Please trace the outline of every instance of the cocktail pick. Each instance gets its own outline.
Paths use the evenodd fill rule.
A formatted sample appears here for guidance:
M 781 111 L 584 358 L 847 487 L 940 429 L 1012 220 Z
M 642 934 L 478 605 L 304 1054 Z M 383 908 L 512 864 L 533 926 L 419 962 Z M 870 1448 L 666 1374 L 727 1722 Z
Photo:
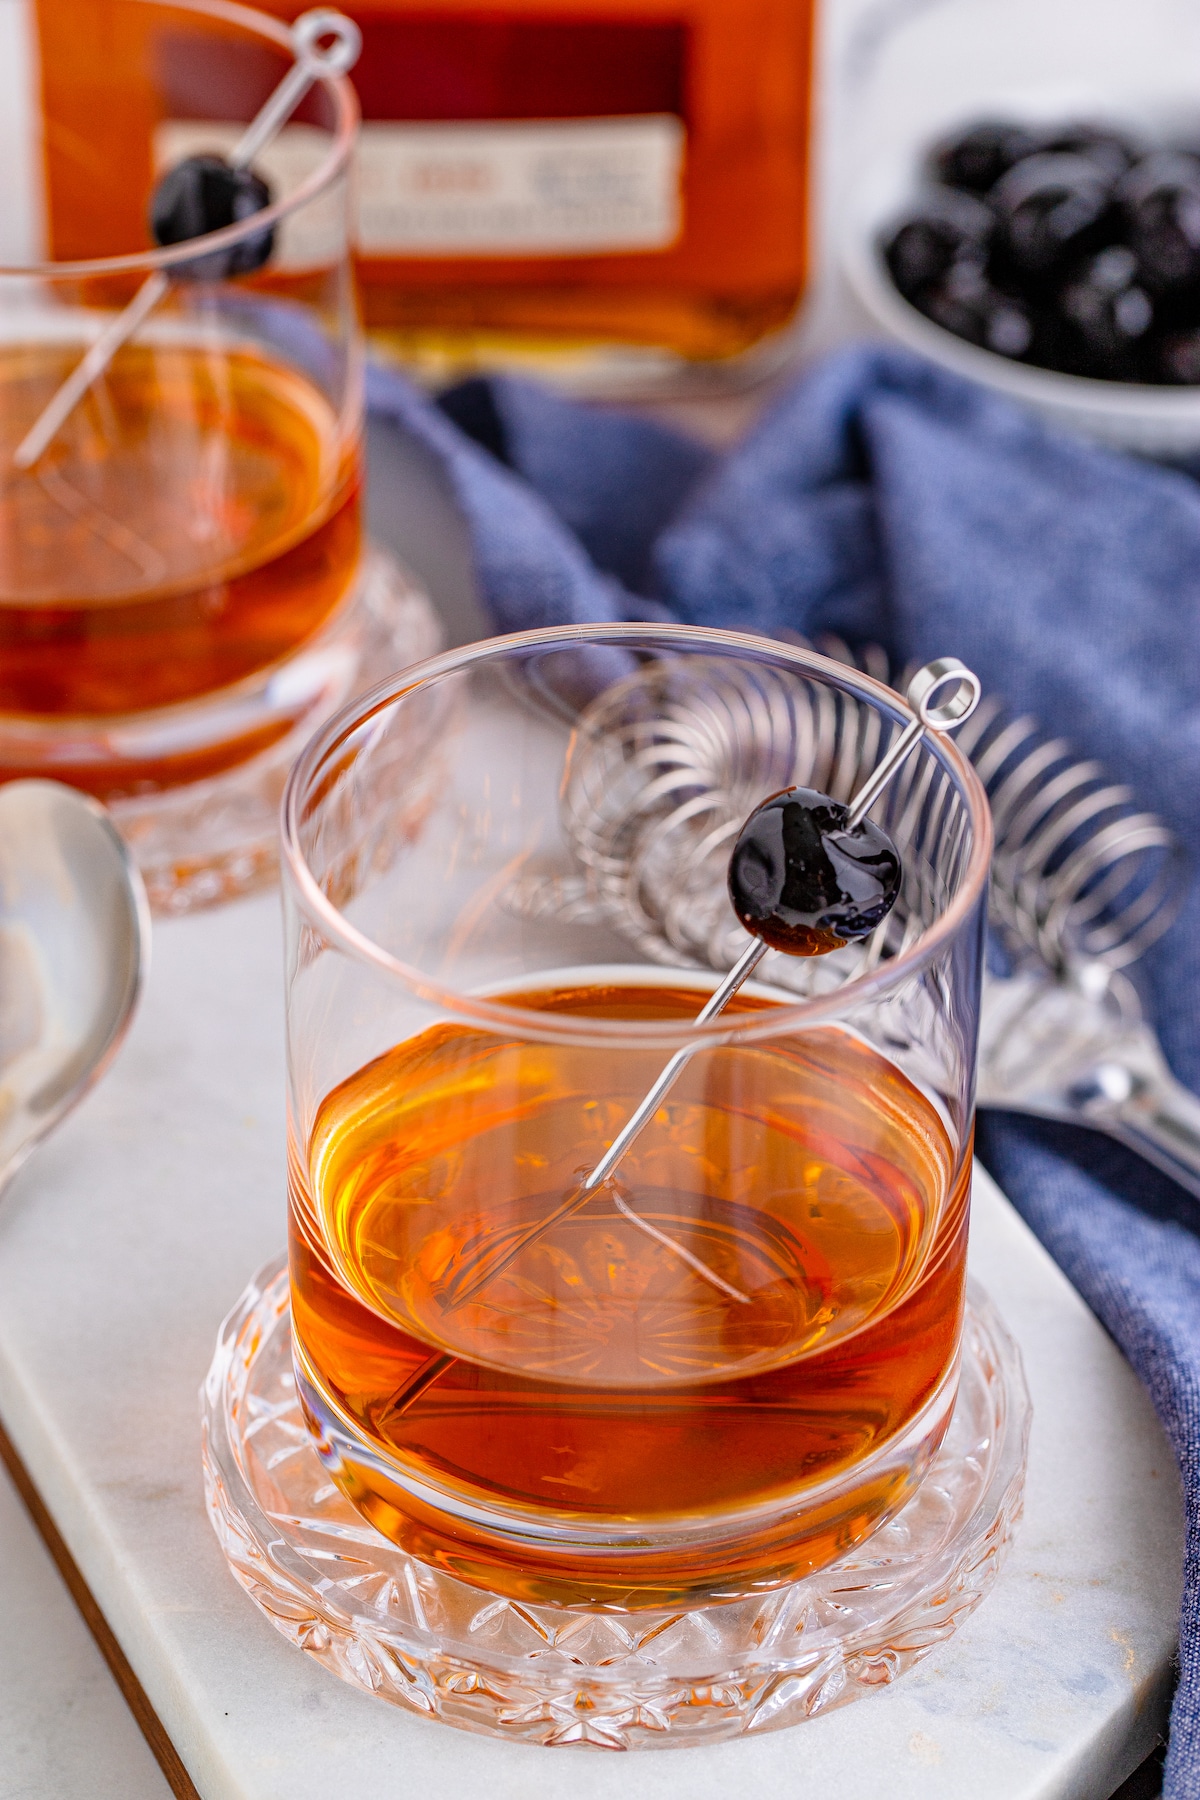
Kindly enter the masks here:
M 294 62 L 225 159 L 211 155 L 190 157 L 162 178 L 152 199 L 151 216 L 155 240 L 161 245 L 183 241 L 238 222 L 271 205 L 269 185 L 249 168 L 254 157 L 272 141 L 316 80 L 346 73 L 358 61 L 362 36 L 356 23 L 335 10 L 320 8 L 303 13 L 290 28 Z M 146 279 L 123 311 L 112 320 L 55 393 L 15 450 L 12 463 L 20 470 L 28 470 L 39 460 L 71 413 L 121 348 L 138 330 L 166 294 L 171 278 L 158 270 Z M 176 277 L 201 274 L 208 278 L 247 272 L 266 261 L 273 243 L 269 230 L 245 245 L 226 253 L 219 267 L 208 257 L 175 268 Z
M 906 695 L 915 716 L 848 806 L 811 790 L 792 788 L 767 798 L 748 818 L 734 846 L 729 867 L 730 894 L 737 915 L 751 936 L 744 952 L 695 1018 L 703 1025 L 721 1014 L 770 948 L 804 956 L 824 954 L 874 930 L 890 910 L 901 888 L 902 866 L 893 842 L 865 816 L 926 734 L 952 731 L 972 714 L 980 698 L 981 682 L 958 659 L 946 656 L 924 665 L 910 681 Z M 583 1207 L 614 1174 L 623 1157 L 661 1105 L 697 1049 L 688 1046 L 673 1055 L 603 1156 L 558 1205 L 523 1233 L 483 1268 L 476 1267 L 443 1303 L 447 1313 L 468 1302 L 541 1235 Z M 631 1223 L 690 1266 L 704 1280 L 739 1303 L 750 1299 L 681 1245 L 639 1216 L 614 1186 L 613 1204 Z M 389 1400 L 380 1420 L 399 1417 L 457 1358 L 445 1352 L 430 1357 Z
M 922 667 L 911 679 L 906 696 L 916 715 L 848 806 L 807 789 L 790 789 L 767 799 L 751 814 L 738 837 L 730 861 L 730 890 L 735 910 L 752 940 L 695 1019 L 695 1024 L 705 1024 L 720 1015 L 771 947 L 792 955 L 823 954 L 873 931 L 891 909 L 900 888 L 901 863 L 891 839 L 865 816 L 927 732 L 947 732 L 965 721 L 977 705 L 982 687 L 977 677 L 955 658 L 941 658 Z M 696 1053 L 690 1046 L 675 1053 L 605 1153 L 568 1200 L 533 1231 L 541 1231 L 580 1206 L 608 1179 Z M 509 1250 L 506 1259 L 525 1247 L 534 1233 Z M 936 695 L 948 687 L 953 691 L 938 705 Z

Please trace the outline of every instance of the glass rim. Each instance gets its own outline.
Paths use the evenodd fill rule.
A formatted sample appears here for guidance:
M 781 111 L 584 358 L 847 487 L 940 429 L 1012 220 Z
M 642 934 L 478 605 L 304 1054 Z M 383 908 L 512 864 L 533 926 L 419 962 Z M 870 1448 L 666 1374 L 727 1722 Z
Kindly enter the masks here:
M 916 716 L 903 696 L 867 674 L 807 649 L 761 636 L 710 627 L 617 623 L 551 626 L 489 638 L 442 652 L 392 677 L 347 704 L 312 737 L 291 769 L 281 803 L 281 868 L 308 919 L 333 946 L 399 984 L 428 1005 L 519 1037 L 670 1048 L 711 1047 L 776 1037 L 785 1032 L 836 1021 L 851 1007 L 873 999 L 927 967 L 961 929 L 986 886 L 993 847 L 991 812 L 981 780 L 948 733 L 928 734 L 922 744 L 944 765 L 968 806 L 974 839 L 958 892 L 944 912 L 901 954 L 819 996 L 777 1003 L 754 1013 L 727 1014 L 709 1023 L 611 1020 L 511 1006 L 484 994 L 467 994 L 391 954 L 354 926 L 320 889 L 300 846 L 301 806 L 318 779 L 327 775 L 329 758 L 374 717 L 421 688 L 516 652 L 594 643 L 650 648 L 655 644 L 777 660 L 871 704 L 903 727 Z M 673 972 L 668 965 L 660 965 L 664 983 Z M 679 970 L 690 977 L 710 971 Z
M 127 273 L 148 274 L 197 260 L 197 256 L 229 249 L 276 226 L 325 192 L 350 165 L 360 116 L 356 93 L 347 77 L 324 75 L 314 85 L 327 89 L 334 106 L 336 122 L 329 149 L 316 169 L 287 197 L 235 224 L 174 245 L 104 257 L 15 264 L 0 262 L 0 279 L 74 280 Z M 124 0 L 125 4 L 143 5 L 215 18 L 271 42 L 290 54 L 291 36 L 285 23 L 235 0 Z

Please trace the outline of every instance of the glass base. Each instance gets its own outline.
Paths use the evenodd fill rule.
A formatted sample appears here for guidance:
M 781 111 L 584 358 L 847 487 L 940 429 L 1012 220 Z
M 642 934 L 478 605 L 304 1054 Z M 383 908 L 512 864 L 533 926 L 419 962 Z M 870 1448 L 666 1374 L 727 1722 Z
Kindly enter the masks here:
M 424 1566 L 434 1566 L 466 1583 L 524 1604 L 612 1613 L 641 1611 L 672 1612 L 756 1596 L 843 1556 L 906 1505 L 933 1463 L 955 1409 L 961 1361 L 956 1356 L 928 1399 L 906 1426 L 847 1466 L 804 1486 L 801 1527 L 795 1493 L 774 1503 L 655 1522 L 611 1516 L 595 1522 L 555 1520 L 557 1530 L 546 1531 L 538 1514 L 474 1491 L 469 1506 L 427 1466 L 419 1475 L 365 1434 L 323 1383 L 294 1333 L 294 1369 L 301 1406 L 327 1472 L 376 1529 Z
M 611 1749 L 687 1746 L 799 1722 L 890 1682 L 948 1638 L 991 1588 L 1021 1512 L 1031 1408 L 1017 1348 L 982 1289 L 970 1285 L 958 1403 L 946 1438 L 917 1494 L 900 1513 L 844 1558 L 790 1585 L 739 1602 L 630 1614 L 519 1604 L 482 1591 L 415 1560 L 376 1533 L 327 1477 L 302 1416 L 293 1374 L 288 1273 L 282 1258 L 259 1273 L 223 1325 L 202 1396 L 203 1461 L 208 1512 L 233 1574 L 280 1632 L 343 1679 L 383 1698 L 461 1728 L 540 1745 L 582 1744 Z
M 298 753 L 317 727 L 350 699 L 441 647 L 441 627 L 430 602 L 388 553 L 369 548 L 354 591 L 325 629 L 287 662 L 239 687 L 192 704 L 107 721 L 61 720 L 52 725 L 0 718 L 0 763 L 11 773 L 61 779 L 100 793 L 135 856 L 155 912 L 174 914 L 224 901 L 272 879 L 277 868 L 278 810 L 287 775 Z M 215 773 L 144 791 L 120 791 L 124 771 L 150 765 L 187 767 L 192 758 L 217 764 Z

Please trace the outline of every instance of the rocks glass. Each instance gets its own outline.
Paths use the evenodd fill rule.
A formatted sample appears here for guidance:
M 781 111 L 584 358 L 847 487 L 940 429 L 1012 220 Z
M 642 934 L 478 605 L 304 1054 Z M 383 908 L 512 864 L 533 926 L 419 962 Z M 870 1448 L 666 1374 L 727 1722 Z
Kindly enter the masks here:
M 379 1532 L 424 1564 L 515 1602 L 622 1611 L 732 1600 L 791 1582 L 843 1555 L 906 1505 L 938 1449 L 954 1409 L 959 1375 L 977 1023 L 990 830 L 981 786 L 951 743 L 927 738 L 875 810 L 905 863 L 901 899 L 871 940 L 804 963 L 772 953 L 722 1018 L 697 1028 L 692 1019 L 744 941 L 722 886 L 731 832 L 767 793 L 791 783 L 849 792 L 907 718 L 904 702 L 866 676 L 799 649 L 723 632 L 625 625 L 532 632 L 451 652 L 347 709 L 319 733 L 293 771 L 285 803 L 292 1310 L 297 1391 L 327 1473 Z M 546 1222 L 612 1139 L 671 1053 L 694 1052 L 680 1081 L 607 1184 L 580 1209 Z
M 295 119 L 255 162 L 274 192 L 271 207 L 206 237 L 150 249 L 149 197 L 160 172 L 196 151 L 226 152 L 292 61 L 287 29 L 264 14 L 197 0 L 96 0 L 80 21 L 75 54 L 46 72 L 46 180 L 78 203 L 54 208 L 54 261 L 0 270 L 0 778 L 45 774 L 77 785 L 110 802 L 140 856 L 156 900 L 168 906 L 238 888 L 271 858 L 272 818 L 287 767 L 314 725 L 354 691 L 375 622 L 364 622 L 361 589 L 362 376 L 360 335 L 350 258 L 349 172 L 358 118 L 353 91 L 343 78 L 318 81 Z M 165 292 L 27 469 L 13 453 L 67 375 L 150 277 L 165 277 Z M 373 679 L 411 658 L 384 651 Z

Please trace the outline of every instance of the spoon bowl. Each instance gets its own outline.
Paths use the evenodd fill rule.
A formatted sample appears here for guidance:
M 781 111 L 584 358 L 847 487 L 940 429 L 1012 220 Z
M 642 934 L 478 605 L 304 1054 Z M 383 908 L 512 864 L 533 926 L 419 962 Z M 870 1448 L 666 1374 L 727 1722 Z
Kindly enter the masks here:
M 73 789 L 48 780 L 21 780 L 0 786 L 0 1194 L 35 1146 L 80 1099 L 112 1059 L 128 1027 L 140 993 L 149 958 L 150 914 L 142 882 L 124 843 L 102 805 Z

